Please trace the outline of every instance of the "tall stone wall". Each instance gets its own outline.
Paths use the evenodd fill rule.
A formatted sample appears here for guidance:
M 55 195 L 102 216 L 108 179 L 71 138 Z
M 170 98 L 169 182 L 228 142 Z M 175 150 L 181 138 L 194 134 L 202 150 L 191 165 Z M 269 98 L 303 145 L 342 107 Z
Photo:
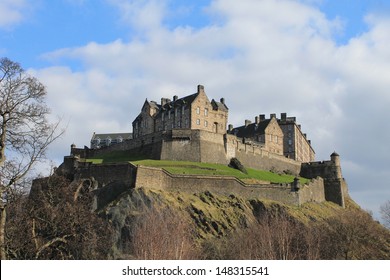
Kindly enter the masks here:
M 308 184 L 301 186 L 300 190 L 299 191 L 299 203 L 300 205 L 307 202 L 322 202 L 326 201 L 325 190 L 324 181 L 321 177 L 317 177 L 317 178 L 311 180 Z
M 162 144 L 162 147 L 160 159 L 164 160 L 187 161 L 191 161 L 200 162 L 200 138 L 199 131 L 195 130 L 172 130 L 166 136 Z
M 117 164 L 99 164 L 83 163 L 79 164 L 74 176 L 74 180 L 75 179 L 93 178 L 98 181 L 100 188 L 108 184 L 115 182 L 122 182 L 130 187 L 134 186 L 136 174 L 136 167 L 132 165 L 127 163 Z
M 300 190 L 296 191 L 292 190 L 291 184 L 280 184 L 252 185 L 246 184 L 234 177 L 208 176 L 185 175 L 171 174 L 164 170 L 157 168 L 138 166 L 135 187 L 138 188 L 144 187 L 145 188 L 160 189 L 170 191 L 182 191 L 190 193 L 196 193 L 208 191 L 227 196 L 232 195 L 238 195 L 244 198 L 249 199 L 257 198 L 277 201 L 288 204 L 299 205 L 310 201 L 321 202 L 325 201 L 323 180 L 321 178 L 312 180 L 308 185 L 304 185 Z

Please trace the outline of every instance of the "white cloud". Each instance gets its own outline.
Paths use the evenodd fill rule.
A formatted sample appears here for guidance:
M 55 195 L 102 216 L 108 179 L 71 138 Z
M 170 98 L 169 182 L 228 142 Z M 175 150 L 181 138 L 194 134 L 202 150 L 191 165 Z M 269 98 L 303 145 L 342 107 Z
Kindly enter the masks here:
M 2 0 L 0 3 L 0 28 L 6 29 L 11 27 L 23 21 L 25 16 L 25 12 L 31 7 L 29 2 L 28 4 L 26 0 Z
M 328 20 L 317 8 L 294 1 L 281 0 L 275 1 L 236 1 L 230 0 L 214 1 L 207 10 L 214 23 L 199 29 L 186 26 L 168 30 L 162 23 L 166 14 L 164 1 L 131 1 L 109 0 L 123 10 L 123 18 L 134 28 L 143 32 L 143 38 L 129 41 L 119 40 L 105 44 L 91 43 L 83 47 L 60 50 L 46 55 L 53 59 L 69 58 L 82 61 L 85 71 L 75 72 L 67 68 L 39 69 L 36 74 L 48 87 L 51 105 L 56 113 L 70 119 L 68 133 L 61 143 L 66 150 L 57 149 L 62 155 L 67 154 L 69 145 L 74 141 L 78 146 L 87 145 L 92 132 L 130 131 L 133 120 L 139 112 L 145 98 L 158 101 L 162 96 L 185 95 L 195 92 L 197 84 L 205 84 L 207 94 L 212 98 L 224 97 L 230 109 L 229 116 L 231 123 L 238 125 L 260 113 L 287 112 L 290 116 L 295 115 L 312 141 L 320 160 L 327 160 L 330 153 L 336 150 L 347 163 L 344 174 L 350 184 L 351 193 L 363 196 L 370 179 L 378 200 L 383 195 L 385 186 L 368 173 L 381 173 L 380 180 L 390 177 L 390 171 L 385 168 L 390 154 L 389 148 L 390 132 L 383 127 L 390 118 L 390 96 L 388 92 L 390 81 L 389 18 L 367 16 L 370 27 L 368 32 L 350 40 L 346 45 L 338 46 L 332 36 L 340 30 L 339 22 Z

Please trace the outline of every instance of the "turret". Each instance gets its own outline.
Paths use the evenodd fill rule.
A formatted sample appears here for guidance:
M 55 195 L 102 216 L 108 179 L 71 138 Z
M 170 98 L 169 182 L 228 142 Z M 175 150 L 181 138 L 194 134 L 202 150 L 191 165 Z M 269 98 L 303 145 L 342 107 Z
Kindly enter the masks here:
M 336 152 L 333 152 L 330 157 L 331 159 L 331 161 L 334 165 L 334 172 L 337 179 L 342 179 L 342 174 L 341 170 L 340 157 Z

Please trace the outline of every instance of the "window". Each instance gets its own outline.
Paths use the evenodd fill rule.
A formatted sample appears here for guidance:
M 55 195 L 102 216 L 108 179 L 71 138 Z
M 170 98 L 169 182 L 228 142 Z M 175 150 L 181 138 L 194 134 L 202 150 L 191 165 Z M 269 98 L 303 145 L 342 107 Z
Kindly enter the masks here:
M 177 127 L 180 128 L 181 128 L 181 123 L 180 119 L 177 123 Z
M 188 128 L 189 126 L 189 120 L 187 117 L 185 120 L 185 127 Z
M 208 108 L 205 108 L 204 111 L 204 115 L 207 116 L 208 116 Z
M 196 122 L 197 125 L 200 125 L 200 119 L 197 119 Z
M 168 111 L 168 119 L 171 119 L 171 111 Z
M 278 136 L 276 134 L 274 138 L 276 144 L 277 142 L 278 144 Z
M 199 116 L 200 113 L 200 107 L 197 107 L 196 112 Z
M 181 107 L 182 113 L 183 116 L 185 112 L 185 106 L 183 106 Z
M 165 113 L 163 111 L 162 116 L 162 118 L 161 118 L 163 122 L 164 120 Z
M 204 121 L 204 126 L 207 127 L 208 126 L 208 122 L 206 121 Z

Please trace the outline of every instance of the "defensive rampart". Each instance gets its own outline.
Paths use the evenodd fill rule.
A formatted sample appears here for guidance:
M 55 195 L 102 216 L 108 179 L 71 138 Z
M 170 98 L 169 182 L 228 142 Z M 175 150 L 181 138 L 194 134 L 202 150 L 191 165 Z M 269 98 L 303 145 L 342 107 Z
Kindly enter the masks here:
M 257 198 L 277 201 L 288 204 L 295 205 L 300 205 L 309 201 L 316 202 L 325 202 L 324 187 L 322 178 L 314 179 L 306 185 L 297 187 L 292 184 L 259 184 L 257 185 L 247 184 L 234 177 L 222 176 L 208 176 L 172 174 L 163 169 L 143 166 L 138 166 L 135 184 L 135 188 L 143 188 L 160 189 L 170 191 L 178 191 L 192 193 L 198 193 L 208 191 L 227 196 L 232 195 L 238 195 L 244 198 L 249 199 Z

